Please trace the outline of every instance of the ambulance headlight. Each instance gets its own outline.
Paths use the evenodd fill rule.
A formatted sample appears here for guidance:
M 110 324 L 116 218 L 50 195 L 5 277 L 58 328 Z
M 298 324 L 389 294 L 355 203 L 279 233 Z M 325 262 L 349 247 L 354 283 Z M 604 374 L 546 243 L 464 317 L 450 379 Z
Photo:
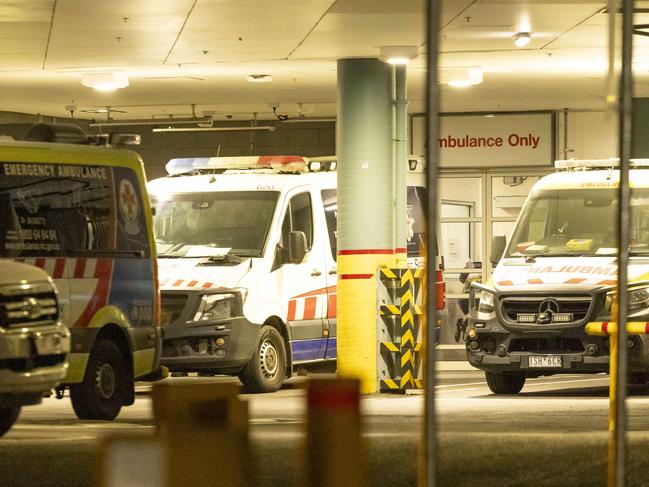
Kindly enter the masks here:
M 629 310 L 634 311 L 645 308 L 649 307 L 649 288 L 643 288 L 639 289 L 636 289 L 629 291 L 629 297 L 628 302 Z
M 234 317 L 236 312 L 236 302 L 235 295 L 231 293 L 226 293 L 224 294 L 213 294 L 203 295 L 197 311 L 194 317 L 194 321 L 211 321 L 227 319 Z
M 490 313 L 494 311 L 494 294 L 489 292 L 485 290 L 480 290 L 476 292 L 476 299 L 479 300 L 478 311 L 483 312 Z

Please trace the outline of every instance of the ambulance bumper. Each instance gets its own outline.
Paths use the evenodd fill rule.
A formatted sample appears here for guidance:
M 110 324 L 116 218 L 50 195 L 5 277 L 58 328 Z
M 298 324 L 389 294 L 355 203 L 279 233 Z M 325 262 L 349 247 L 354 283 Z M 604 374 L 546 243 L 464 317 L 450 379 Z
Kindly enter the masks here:
M 196 323 L 188 323 L 181 329 L 167 329 L 164 336 L 161 364 L 167 367 L 170 372 L 210 372 L 222 374 L 231 374 L 239 372 L 250 360 L 257 344 L 259 326 L 252 323 L 243 317 L 238 317 L 223 321 L 217 321 L 196 326 Z
M 587 335 L 582 326 L 560 331 L 545 331 L 541 329 L 519 333 L 512 333 L 503 328 L 496 320 L 475 319 L 470 317 L 469 328 L 475 329 L 475 337 L 468 336 L 466 342 L 467 359 L 471 365 L 481 370 L 502 372 L 515 371 L 523 371 L 527 377 L 566 373 L 600 373 L 609 371 L 609 337 L 591 336 Z M 626 344 L 629 361 L 629 371 L 641 373 L 649 369 L 649 341 L 646 336 L 629 336 Z M 475 328 L 477 323 L 483 328 Z

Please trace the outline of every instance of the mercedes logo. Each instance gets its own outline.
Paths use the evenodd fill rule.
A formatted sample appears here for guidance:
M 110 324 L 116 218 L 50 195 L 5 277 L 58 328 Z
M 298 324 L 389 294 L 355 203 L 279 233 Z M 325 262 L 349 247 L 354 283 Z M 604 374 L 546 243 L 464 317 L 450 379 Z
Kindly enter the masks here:
M 558 302 L 552 299 L 547 299 L 540 303 L 538 310 L 539 314 L 550 315 L 555 314 L 559 312 L 559 306 Z
M 40 317 L 42 313 L 42 309 L 39 302 L 36 298 L 31 297 L 26 300 L 22 303 L 21 311 L 25 312 L 26 317 L 32 320 L 36 319 Z

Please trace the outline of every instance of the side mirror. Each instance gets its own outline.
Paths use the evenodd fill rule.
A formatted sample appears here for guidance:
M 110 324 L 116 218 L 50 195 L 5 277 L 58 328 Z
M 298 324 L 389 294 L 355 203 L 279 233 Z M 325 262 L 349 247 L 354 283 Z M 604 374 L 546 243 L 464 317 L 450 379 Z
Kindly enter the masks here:
M 494 235 L 492 239 L 491 251 L 490 256 L 490 260 L 491 264 L 495 267 L 500 260 L 505 250 L 506 244 L 506 239 L 505 235 Z
M 291 231 L 289 234 L 289 263 L 295 263 L 297 264 L 303 261 L 307 251 L 307 241 L 305 233 L 301 231 Z

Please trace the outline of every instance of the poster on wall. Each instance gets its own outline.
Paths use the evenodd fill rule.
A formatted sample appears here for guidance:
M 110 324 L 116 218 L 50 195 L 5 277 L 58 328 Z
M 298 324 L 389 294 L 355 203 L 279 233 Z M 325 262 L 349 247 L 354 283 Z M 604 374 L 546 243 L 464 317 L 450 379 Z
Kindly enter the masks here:
M 517 166 L 551 166 L 554 161 L 553 113 L 521 113 L 509 114 L 441 115 L 438 143 L 440 154 L 440 166 L 448 168 L 508 167 Z M 424 134 L 425 118 L 417 116 L 412 119 L 413 150 L 425 153 L 423 138 Z

